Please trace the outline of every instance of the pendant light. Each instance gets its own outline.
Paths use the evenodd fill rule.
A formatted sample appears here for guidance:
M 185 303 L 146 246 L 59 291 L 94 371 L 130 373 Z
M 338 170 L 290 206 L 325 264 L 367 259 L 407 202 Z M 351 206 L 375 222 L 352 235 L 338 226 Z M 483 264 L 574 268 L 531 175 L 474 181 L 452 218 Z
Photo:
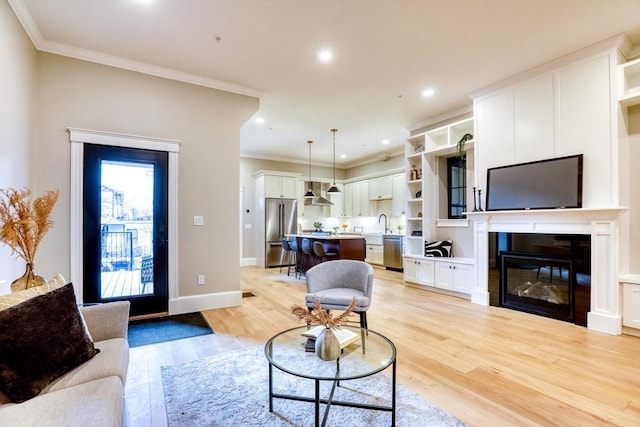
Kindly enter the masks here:
M 335 129 L 330 129 L 333 134 L 333 182 L 331 186 L 327 191 L 327 193 L 340 193 L 340 191 L 336 184 L 335 173 L 335 134 L 338 130 L 334 128 Z
M 314 198 L 315 196 L 312 189 L 311 172 L 311 145 L 314 141 L 307 141 L 309 149 L 309 176 L 308 189 L 306 193 L 304 194 L 304 198 Z

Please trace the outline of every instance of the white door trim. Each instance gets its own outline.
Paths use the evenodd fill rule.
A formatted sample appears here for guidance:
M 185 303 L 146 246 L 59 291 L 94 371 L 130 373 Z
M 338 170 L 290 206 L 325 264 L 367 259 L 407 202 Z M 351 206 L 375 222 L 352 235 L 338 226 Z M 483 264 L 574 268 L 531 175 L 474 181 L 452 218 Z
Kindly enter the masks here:
M 85 143 L 168 152 L 168 287 L 168 296 L 169 300 L 177 299 L 178 295 L 178 223 L 177 200 L 178 178 L 178 155 L 181 142 L 177 140 L 164 139 L 73 128 L 68 128 L 71 146 L 70 219 L 70 279 L 74 284 L 74 288 L 78 302 L 83 302 L 83 169 L 84 147 Z

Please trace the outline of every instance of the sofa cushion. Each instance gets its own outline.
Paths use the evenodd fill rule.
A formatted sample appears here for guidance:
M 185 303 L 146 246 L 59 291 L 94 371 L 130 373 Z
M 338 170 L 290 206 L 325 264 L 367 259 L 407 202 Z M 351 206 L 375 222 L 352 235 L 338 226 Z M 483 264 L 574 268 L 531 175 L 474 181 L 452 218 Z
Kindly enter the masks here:
M 0 311 L 21 303 L 35 296 L 41 295 L 63 286 L 67 283 L 62 275 L 58 273 L 50 280 L 45 284 L 41 286 L 37 286 L 20 291 L 0 296 Z
M 41 295 L 35 296 L 19 304 L 0 311 L 0 390 L 10 399 L 15 402 L 22 402 L 31 398 L 38 394 L 52 381 L 79 365 L 93 357 L 98 351 L 87 335 L 77 307 L 72 283 Z
M 129 348 L 127 340 L 122 338 L 116 338 L 108 340 L 96 342 L 94 346 L 100 350 L 92 359 L 73 369 L 51 383 L 43 389 L 42 393 L 48 393 L 109 376 L 114 376 L 119 377 L 123 385 L 125 384 L 129 359 Z
M 0 426 L 76 427 L 97 426 L 121 426 L 123 421 L 123 404 L 124 388 L 121 382 L 117 377 L 113 376 L 63 389 L 53 393 L 41 395 L 34 399 L 18 404 L 9 403 L 0 407 Z

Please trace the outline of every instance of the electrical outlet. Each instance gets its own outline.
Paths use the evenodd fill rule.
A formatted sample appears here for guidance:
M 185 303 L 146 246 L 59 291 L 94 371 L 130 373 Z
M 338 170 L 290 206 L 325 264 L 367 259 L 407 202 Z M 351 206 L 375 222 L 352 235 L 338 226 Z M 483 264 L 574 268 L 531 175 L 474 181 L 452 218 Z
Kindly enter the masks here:
M 204 285 L 205 283 L 205 276 L 201 274 L 199 274 L 197 279 L 198 281 L 198 285 Z

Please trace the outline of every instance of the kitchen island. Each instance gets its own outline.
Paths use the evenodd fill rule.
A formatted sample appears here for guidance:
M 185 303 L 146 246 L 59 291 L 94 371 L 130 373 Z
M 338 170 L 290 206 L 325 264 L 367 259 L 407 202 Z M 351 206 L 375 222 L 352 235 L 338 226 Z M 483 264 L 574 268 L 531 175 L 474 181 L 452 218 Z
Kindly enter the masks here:
M 302 248 L 302 240 L 306 238 L 310 240 L 312 246 L 315 241 L 320 241 L 327 252 L 334 252 L 338 253 L 338 259 L 347 259 L 364 261 L 366 253 L 365 238 L 360 235 L 338 234 L 334 235 L 317 233 L 310 233 L 306 234 L 296 234 L 286 235 L 286 237 L 291 239 L 296 238 L 299 248 Z

